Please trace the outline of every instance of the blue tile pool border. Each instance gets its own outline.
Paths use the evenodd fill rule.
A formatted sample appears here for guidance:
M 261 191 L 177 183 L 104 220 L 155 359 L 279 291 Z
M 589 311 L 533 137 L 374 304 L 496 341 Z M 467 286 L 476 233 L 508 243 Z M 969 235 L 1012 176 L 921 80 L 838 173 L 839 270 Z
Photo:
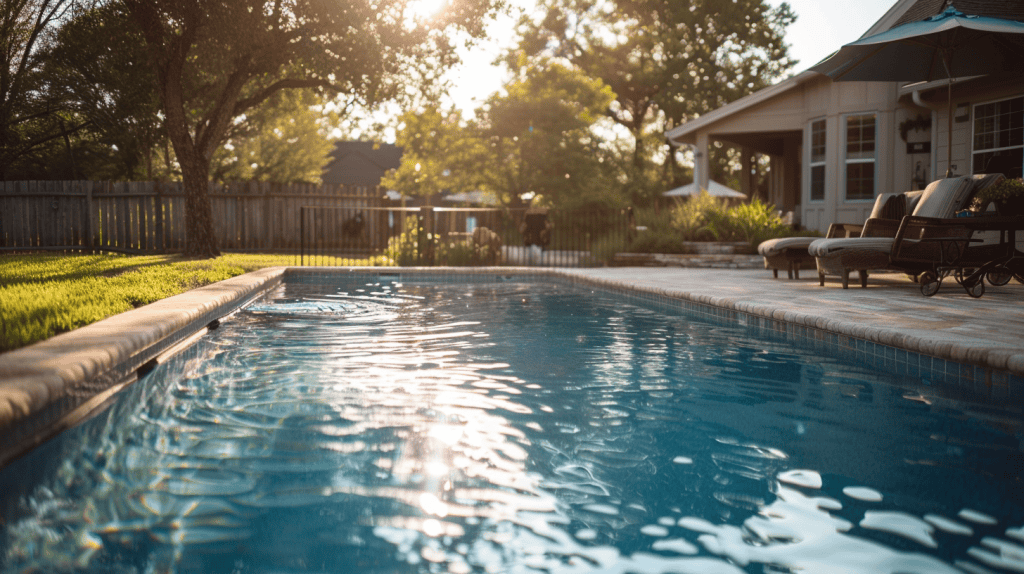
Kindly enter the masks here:
M 898 376 L 920 378 L 925 384 L 958 396 L 1024 402 L 1024 367 L 1018 357 L 1000 349 L 967 348 L 907 337 L 895 330 L 883 330 L 770 308 L 696 296 L 686 292 L 642 287 L 590 277 L 572 270 L 520 268 L 473 268 L 440 270 L 436 268 L 341 268 L 305 267 L 265 269 L 172 297 L 24 348 L 0 355 L 0 466 L 90 414 L 87 410 L 102 408 L 105 396 L 135 381 L 151 365 L 218 321 L 281 283 L 318 283 L 354 280 L 457 284 L 543 281 L 600 290 L 718 324 L 746 326 L 752 333 L 815 349 L 823 354 Z

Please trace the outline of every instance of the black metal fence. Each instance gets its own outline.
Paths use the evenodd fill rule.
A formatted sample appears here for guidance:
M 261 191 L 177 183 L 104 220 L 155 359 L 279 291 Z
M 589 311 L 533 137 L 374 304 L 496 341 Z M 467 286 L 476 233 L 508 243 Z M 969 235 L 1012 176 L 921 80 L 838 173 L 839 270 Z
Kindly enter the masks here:
M 608 264 L 616 251 L 622 251 L 632 239 L 632 218 L 629 210 L 561 210 L 421 207 L 413 208 L 385 208 L 305 206 L 300 209 L 300 265 L 324 265 L 349 264 L 375 257 L 385 257 L 401 266 L 458 266 L 481 265 L 567 267 L 593 267 Z

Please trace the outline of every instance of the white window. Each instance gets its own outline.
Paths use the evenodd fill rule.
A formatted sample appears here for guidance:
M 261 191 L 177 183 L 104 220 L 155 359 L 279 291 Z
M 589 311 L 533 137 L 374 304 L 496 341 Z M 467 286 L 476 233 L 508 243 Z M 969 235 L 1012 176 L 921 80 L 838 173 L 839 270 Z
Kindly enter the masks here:
M 826 119 L 812 121 L 810 128 L 810 137 L 811 141 L 810 150 L 810 201 L 821 201 L 825 199 L 826 173 Z
M 875 113 L 845 116 L 845 180 L 846 200 L 872 200 L 875 196 L 876 130 L 876 118 Z
M 1024 96 L 1000 101 L 976 105 L 974 109 L 974 130 L 972 152 L 972 174 L 1001 173 L 1011 178 L 1021 177 L 1024 164 Z

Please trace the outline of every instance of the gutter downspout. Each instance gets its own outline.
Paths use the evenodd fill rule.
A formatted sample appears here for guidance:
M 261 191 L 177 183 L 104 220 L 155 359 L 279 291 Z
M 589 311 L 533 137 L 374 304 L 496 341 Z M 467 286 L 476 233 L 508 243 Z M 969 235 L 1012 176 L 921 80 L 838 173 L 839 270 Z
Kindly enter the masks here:
M 937 114 L 943 107 L 926 102 L 921 98 L 921 94 L 919 90 L 914 90 L 911 95 L 913 103 L 921 108 L 927 109 L 931 111 L 931 123 L 933 127 L 937 126 Z M 929 181 L 934 181 L 936 179 L 936 159 L 938 136 L 938 129 L 932 129 L 930 134 L 931 142 L 930 141 L 931 149 L 930 157 L 931 163 L 931 172 L 929 175 Z M 947 172 L 951 170 L 951 166 L 947 165 Z

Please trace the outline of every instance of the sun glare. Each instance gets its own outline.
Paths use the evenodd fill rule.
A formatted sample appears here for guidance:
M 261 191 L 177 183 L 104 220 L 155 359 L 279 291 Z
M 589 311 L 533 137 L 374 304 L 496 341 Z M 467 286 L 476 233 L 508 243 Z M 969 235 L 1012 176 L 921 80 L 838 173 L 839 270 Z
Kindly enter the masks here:
M 441 12 L 446 6 L 449 0 L 413 0 L 409 6 L 414 17 L 419 20 L 427 20 L 432 18 Z

